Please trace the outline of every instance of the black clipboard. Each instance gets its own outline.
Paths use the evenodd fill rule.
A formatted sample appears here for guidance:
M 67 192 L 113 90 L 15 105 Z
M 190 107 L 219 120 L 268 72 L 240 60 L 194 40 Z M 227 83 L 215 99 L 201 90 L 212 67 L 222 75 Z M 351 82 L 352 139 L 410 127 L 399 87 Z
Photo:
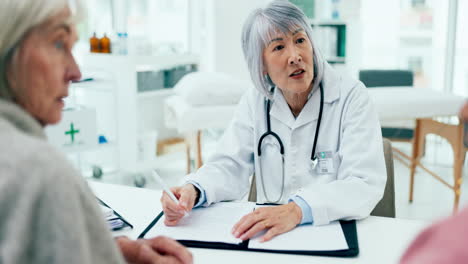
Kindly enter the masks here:
M 112 209 L 113 211 L 114 216 L 115 214 L 115 219 L 118 219 L 122 221 L 123 225 L 119 227 L 115 228 L 111 228 L 111 231 L 116 231 L 121 230 L 125 228 L 128 228 L 133 229 L 133 225 L 131 224 L 123 217 L 116 211 L 99 198 L 97 196 L 96 198 L 100 204 L 104 206 Z
M 213 242 L 190 240 L 176 240 L 180 243 L 188 247 L 212 249 L 237 250 L 262 252 L 277 253 L 289 254 L 308 255 L 321 256 L 344 257 L 356 257 L 359 253 L 359 247 L 357 233 L 356 222 L 355 220 L 347 221 L 341 220 L 340 223 L 349 249 L 343 250 L 320 251 L 286 250 L 278 250 L 256 249 L 248 248 L 249 239 L 239 244 L 236 244 Z M 162 217 L 165 213 L 161 212 L 144 230 L 137 238 L 144 238 L 145 236 L 155 225 Z

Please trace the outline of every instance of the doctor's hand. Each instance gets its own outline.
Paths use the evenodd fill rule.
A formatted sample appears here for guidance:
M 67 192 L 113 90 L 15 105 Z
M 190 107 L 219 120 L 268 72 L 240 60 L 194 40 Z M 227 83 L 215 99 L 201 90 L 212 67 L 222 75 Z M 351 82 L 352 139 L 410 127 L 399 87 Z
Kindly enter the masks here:
M 179 205 L 177 205 L 164 191 L 161 200 L 162 205 L 165 216 L 165 225 L 170 226 L 175 226 L 183 218 L 186 213 L 191 211 L 198 197 L 198 193 L 195 186 L 191 184 L 187 184 L 177 187 L 169 188 L 174 194 L 179 201 Z
M 193 263 L 192 254 L 183 246 L 177 242 L 167 237 L 160 236 L 150 239 L 144 239 L 132 240 L 126 237 L 119 237 L 115 239 L 127 263 L 134 264 L 159 264 L 163 263 L 172 264 L 188 264 Z
M 267 229 L 267 233 L 260 238 L 260 242 L 265 242 L 280 234 L 287 232 L 295 228 L 301 222 L 302 216 L 302 210 L 296 203 L 292 202 L 284 205 L 271 207 L 265 207 L 259 208 L 252 212 L 242 217 L 240 221 L 233 226 L 232 233 L 236 238 L 240 238 L 241 240 L 245 240 L 249 239 L 259 232 L 263 230 Z

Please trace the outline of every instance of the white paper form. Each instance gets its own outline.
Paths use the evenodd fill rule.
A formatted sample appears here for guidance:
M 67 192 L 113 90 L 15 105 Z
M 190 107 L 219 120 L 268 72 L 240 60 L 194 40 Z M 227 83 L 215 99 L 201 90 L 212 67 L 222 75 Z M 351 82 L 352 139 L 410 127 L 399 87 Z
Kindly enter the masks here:
M 210 242 L 219 242 L 237 244 L 242 242 L 242 240 L 235 238 L 231 233 L 233 226 L 245 215 L 253 211 L 255 207 L 255 203 L 237 202 L 219 202 L 221 203 L 216 203 L 206 208 L 204 207 L 193 209 L 188 216 L 186 216 L 181 220 L 177 226 L 169 227 L 164 224 L 164 215 L 156 224 L 145 236 L 148 238 L 162 235 L 170 237 L 177 240 L 192 240 Z
M 285 250 L 308 251 L 326 251 L 345 250 L 349 248 L 340 224 L 339 222 L 333 222 L 328 225 L 321 226 L 305 225 L 298 226 L 289 232 L 281 234 L 266 242 L 260 243 L 259 239 L 266 231 L 257 234 L 254 238 L 250 239 L 248 248 L 253 249 Z

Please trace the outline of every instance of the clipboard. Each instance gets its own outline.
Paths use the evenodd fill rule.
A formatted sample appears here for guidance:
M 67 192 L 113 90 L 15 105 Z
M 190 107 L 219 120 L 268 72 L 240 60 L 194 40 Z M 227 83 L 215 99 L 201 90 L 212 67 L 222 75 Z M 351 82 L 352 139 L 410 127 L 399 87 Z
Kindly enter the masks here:
M 355 220 L 347 221 L 343 220 L 339 221 L 349 249 L 341 250 L 311 250 L 277 250 L 249 248 L 249 239 L 238 244 L 205 241 L 193 240 L 176 240 L 181 244 L 188 247 L 212 249 L 237 250 L 250 251 L 274 253 L 308 255 L 321 256 L 344 257 L 356 257 L 359 253 L 359 247 L 357 233 L 356 222 Z M 143 231 L 137 238 L 145 238 L 146 234 L 161 220 L 164 214 L 162 211 Z
M 117 231 L 122 229 L 127 228 L 133 229 L 133 225 L 131 224 L 123 217 L 116 211 L 113 209 L 103 201 L 100 198 L 96 197 L 96 198 L 100 204 L 104 206 L 112 209 L 113 211 L 114 218 L 108 219 L 106 219 L 107 224 L 109 225 L 109 220 L 116 220 L 121 221 L 122 224 L 117 227 L 113 227 L 109 226 L 110 230 L 113 231 Z

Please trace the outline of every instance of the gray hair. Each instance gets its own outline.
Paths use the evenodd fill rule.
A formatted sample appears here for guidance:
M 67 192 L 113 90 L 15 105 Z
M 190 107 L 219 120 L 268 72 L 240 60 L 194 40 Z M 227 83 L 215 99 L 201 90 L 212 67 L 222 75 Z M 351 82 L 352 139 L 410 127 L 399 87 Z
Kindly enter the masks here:
M 81 0 L 0 0 L 0 24 L 2 28 L 0 31 L 0 98 L 11 100 L 13 99 L 13 94 L 9 87 L 7 77 L 7 68 L 25 35 L 33 28 L 43 23 L 64 9 L 69 7 L 71 15 L 66 22 L 75 23 L 84 16 L 84 7 Z
M 242 46 L 244 55 L 253 83 L 258 90 L 268 98 L 272 99 L 272 95 L 270 91 L 271 87 L 275 85 L 268 76 L 263 75 L 265 66 L 263 60 L 263 52 L 269 42 L 272 38 L 274 34 L 280 32 L 286 34 L 294 31 L 299 27 L 305 31 L 312 45 L 313 51 L 314 74 L 313 87 L 313 91 L 317 88 L 323 77 L 324 66 L 325 62 L 322 57 L 317 47 L 314 45 L 312 37 L 312 29 L 305 14 L 298 7 L 286 0 L 275 0 L 269 4 L 264 8 L 259 8 L 253 11 L 247 19 L 243 27 L 242 38 Z

